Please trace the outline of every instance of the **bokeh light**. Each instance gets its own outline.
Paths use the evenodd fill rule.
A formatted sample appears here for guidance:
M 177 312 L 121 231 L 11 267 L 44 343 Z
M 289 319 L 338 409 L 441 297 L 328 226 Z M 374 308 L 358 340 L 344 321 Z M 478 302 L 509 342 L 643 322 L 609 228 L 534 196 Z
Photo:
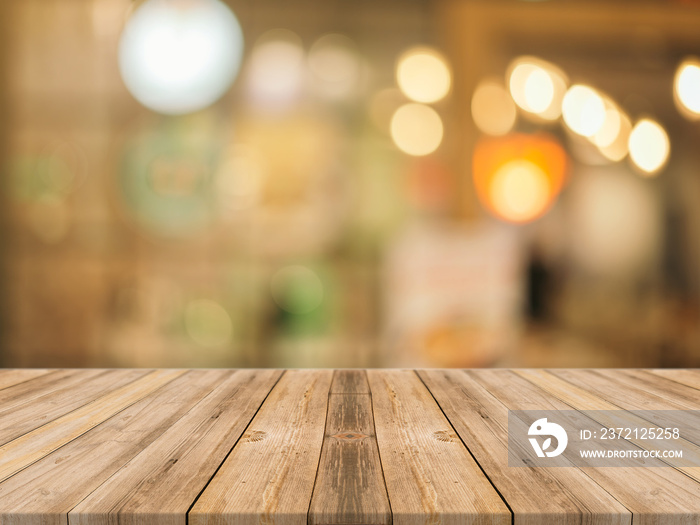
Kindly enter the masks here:
M 489 190 L 490 201 L 501 217 L 513 222 L 519 222 L 528 221 L 540 215 L 547 206 L 551 198 L 551 191 L 547 175 L 541 168 L 528 160 L 517 159 L 507 163 L 497 170 L 493 177 Z
M 517 105 L 526 112 L 545 120 L 555 120 L 561 115 L 561 105 L 567 86 L 567 79 L 563 72 L 552 64 L 536 57 L 524 56 L 516 59 L 510 64 L 506 75 L 511 96 Z
M 405 95 L 413 101 L 424 103 L 431 103 L 439 101 L 447 95 L 451 86 L 451 73 L 447 61 L 444 56 L 435 50 L 428 48 L 413 48 L 404 53 L 398 61 L 396 72 L 397 83 Z
M 601 127 L 591 138 L 593 143 L 600 148 L 610 147 L 616 141 L 622 130 L 622 115 L 620 111 L 613 102 L 606 98 L 604 100 L 605 108 L 605 118 Z
M 362 70 L 362 62 L 355 43 L 349 37 L 339 34 L 327 34 L 318 39 L 312 46 L 309 52 L 308 61 L 309 67 L 314 77 L 313 88 L 322 96 L 333 99 L 340 99 L 349 97 L 358 93 Z
M 497 136 L 506 134 L 512 130 L 516 121 L 516 108 L 512 99 L 501 82 L 491 79 L 486 79 L 479 83 L 474 92 L 471 103 L 471 110 L 473 119 L 479 130 L 486 134 Z
M 291 265 L 278 270 L 273 276 L 270 283 L 271 295 L 278 306 L 287 312 L 298 315 L 308 314 L 320 306 L 324 298 L 324 286 L 316 272 L 306 266 L 298 265 Z
M 479 141 L 476 146 L 473 159 L 473 175 L 478 197 L 487 210 L 503 220 L 515 223 L 531 222 L 546 213 L 554 203 L 563 186 L 568 165 L 568 159 L 564 150 L 555 140 L 547 135 L 532 135 L 517 134 L 496 138 L 486 138 Z
M 304 51 L 301 44 L 301 39 L 294 32 L 283 29 L 275 29 L 265 33 L 257 40 L 250 57 L 246 73 L 247 87 L 252 99 L 264 105 L 274 106 L 283 105 L 293 101 L 299 97 L 304 83 Z
M 439 146 L 443 137 L 443 126 L 441 118 L 436 111 L 429 107 L 421 104 L 409 103 L 400 107 L 394 114 L 391 121 L 391 135 L 397 147 L 408 155 L 421 156 L 434 152 Z
M 218 303 L 214 301 L 206 299 L 199 299 L 188 302 L 185 311 L 185 326 L 187 333 L 192 340 L 201 346 L 210 347 L 219 347 L 229 342 L 232 334 L 232 323 L 231 318 L 225 308 Z
M 567 213 L 570 237 L 576 241 L 571 244 L 572 255 L 578 265 L 595 274 L 615 274 L 628 276 L 642 265 L 651 263 L 661 251 L 663 234 L 660 202 L 653 188 L 621 166 L 588 168 L 573 179 Z
M 674 99 L 679 110 L 687 117 L 694 119 L 700 118 L 700 60 L 696 58 L 690 58 L 685 60 L 678 66 L 674 80 Z
M 524 95 L 528 106 L 533 113 L 540 113 L 547 109 L 552 102 L 554 93 L 554 85 L 550 76 L 543 69 L 536 69 L 529 74 L 525 84 Z
M 134 13 L 126 25 L 121 37 L 119 49 L 119 66 L 124 83 L 133 96 L 146 107 L 158 112 L 168 114 L 185 114 L 207 107 L 217 100 L 226 92 L 238 73 L 243 51 L 243 38 L 240 26 L 235 16 L 227 6 L 218 0 L 171 1 L 147 0 Z
M 625 113 L 621 112 L 619 114 L 619 129 L 615 140 L 608 145 L 604 146 L 598 146 L 598 149 L 603 156 L 609 160 L 614 162 L 618 162 L 622 160 L 627 156 L 629 149 L 628 144 L 630 134 L 632 130 L 632 124 L 630 119 Z
M 657 173 L 666 163 L 669 157 L 670 151 L 670 142 L 667 134 L 661 125 L 650 119 L 642 119 L 636 123 L 629 136 L 629 152 L 632 163 L 644 173 L 649 175 Z
M 565 124 L 575 133 L 589 138 L 599 132 L 605 123 L 606 115 L 606 108 L 602 97 L 591 87 L 578 84 L 572 86 L 567 92 L 563 99 L 562 108 L 562 113 Z

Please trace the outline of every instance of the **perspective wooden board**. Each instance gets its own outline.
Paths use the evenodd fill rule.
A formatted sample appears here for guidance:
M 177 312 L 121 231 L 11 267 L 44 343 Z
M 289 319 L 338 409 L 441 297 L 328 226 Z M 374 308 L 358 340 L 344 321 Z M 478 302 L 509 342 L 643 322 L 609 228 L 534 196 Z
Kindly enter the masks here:
M 87 370 L 0 370 L 0 525 L 385 525 L 492 524 L 496 525 L 613 524 L 700 525 L 700 468 L 516 468 L 508 466 L 508 410 L 700 410 L 700 370 L 96 370 Z

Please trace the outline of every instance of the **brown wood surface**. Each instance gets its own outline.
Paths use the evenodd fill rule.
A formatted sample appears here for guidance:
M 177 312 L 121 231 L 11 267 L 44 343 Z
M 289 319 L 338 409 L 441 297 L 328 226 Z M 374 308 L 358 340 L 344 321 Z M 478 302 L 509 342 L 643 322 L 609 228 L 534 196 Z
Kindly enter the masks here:
M 454 523 L 511 524 L 510 512 L 470 454 L 462 444 L 431 395 L 413 371 L 386 371 L 370 370 L 368 374 L 374 407 L 376 433 L 395 524 Z
M 332 371 L 295 371 L 287 371 L 274 388 L 242 438 L 201 495 L 189 514 L 189 525 L 219 524 L 232 525 L 256 524 L 268 522 L 278 524 L 301 524 L 306 523 L 323 441 L 329 392 L 332 378 Z
M 631 523 L 631 513 L 610 494 L 577 468 L 533 469 L 508 467 L 508 409 L 553 409 L 543 398 L 542 393 L 535 392 L 534 396 L 526 382 L 509 371 L 481 370 L 474 374 L 459 370 L 424 370 L 419 374 L 449 418 L 461 438 L 513 510 L 515 525 L 543 525 L 588 523 L 627 524 Z
M 313 525 L 468 524 L 496 523 L 522 525 L 586 524 L 597 525 L 648 524 L 671 525 L 700 524 L 700 467 L 671 466 L 658 468 L 586 467 L 541 468 L 508 466 L 508 410 L 567 410 L 603 426 L 606 416 L 580 410 L 618 410 L 632 421 L 654 426 L 655 418 L 626 412 L 646 410 L 700 410 L 700 371 L 694 370 L 123 370 L 0 370 L 0 525 L 138 525 L 309 524 Z M 700 446 L 697 434 L 682 437 L 688 447 Z M 645 447 L 646 443 L 630 440 L 632 446 Z
M 377 525 L 391 523 L 391 511 L 385 485 L 377 446 L 372 409 L 372 400 L 365 371 L 336 371 L 334 377 L 329 398 L 324 441 L 308 518 L 308 522 L 313 525 L 327 525 L 354 524 Z

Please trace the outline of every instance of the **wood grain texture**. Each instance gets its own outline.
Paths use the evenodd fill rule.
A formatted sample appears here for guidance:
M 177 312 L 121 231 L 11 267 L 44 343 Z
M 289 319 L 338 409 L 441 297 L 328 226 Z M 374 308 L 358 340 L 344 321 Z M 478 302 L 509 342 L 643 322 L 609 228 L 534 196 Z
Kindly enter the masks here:
M 148 391 L 141 387 L 139 399 L 85 433 L 0 484 L 0 513 L 3 517 L 3 524 L 44 525 L 66 525 L 68 512 L 141 451 L 161 435 L 209 393 L 226 376 L 224 371 L 195 371 L 185 373 L 162 375 L 156 383 L 150 382 Z M 160 382 L 161 388 L 152 388 Z M 171 509 L 166 508 L 165 518 Z M 120 519 L 115 513 L 112 519 Z
M 19 471 L 76 438 L 145 396 L 185 373 L 185 371 L 159 370 L 150 373 L 98 399 L 17 438 L 0 447 L 0 481 L 4 480 Z
M 21 385 L 24 388 L 31 388 L 32 384 L 40 382 L 44 383 L 29 395 L 14 395 L 12 400 L 6 399 L 0 406 L 0 444 L 4 444 L 25 434 L 51 421 L 95 400 L 106 393 L 123 386 L 147 374 L 148 370 L 86 370 L 84 371 L 70 371 L 69 375 L 52 380 L 50 384 L 45 384 L 44 379 L 51 379 L 48 375 Z M 16 388 L 10 388 L 4 392 L 9 395 Z
M 515 525 L 612 524 L 631 524 L 631 513 L 612 496 L 583 472 L 575 468 L 534 469 L 526 468 L 513 468 L 508 466 L 508 409 L 547 409 L 553 407 L 545 402 L 543 393 L 533 393 L 534 387 L 510 372 L 481 370 L 473 374 L 458 370 L 422 370 L 419 374 L 453 425 L 457 432 L 513 511 Z
M 289 525 L 306 523 L 323 441 L 329 391 L 333 372 L 329 370 L 304 371 L 295 370 L 286 372 L 274 388 L 240 440 L 189 513 L 189 525 L 236 525 L 266 523 Z
M 365 370 L 357 370 L 349 369 L 347 370 L 339 370 L 334 373 L 331 389 L 331 394 L 370 394 L 370 391 Z
M 341 370 L 78 370 L 20 371 L 0 371 L 0 525 L 305 525 L 390 525 L 491 523 L 521 525 L 700 525 L 700 468 L 564 467 L 560 468 L 508 467 L 508 410 L 569 410 L 588 424 L 604 424 L 605 416 L 581 413 L 585 410 L 620 410 L 638 424 L 649 426 L 656 416 L 631 415 L 630 410 L 700 410 L 698 371 L 622 370 Z M 687 447 L 700 440 L 686 434 Z M 568 443 L 574 454 L 580 443 Z
M 512 516 L 508 509 L 457 436 L 427 389 L 413 371 L 389 371 L 369 370 L 368 375 L 374 408 L 376 432 L 387 489 L 391 505 L 394 525 L 412 524 L 510 524 Z
M 17 384 L 22 383 L 46 374 L 51 371 L 47 369 L 4 369 L 0 371 L 0 390 Z
M 624 409 L 641 411 L 648 410 L 694 410 L 700 408 L 700 397 L 695 390 L 664 379 L 647 381 L 644 376 L 634 371 L 614 371 L 582 369 L 580 370 L 551 370 L 552 374 L 579 388 L 604 399 L 611 406 L 619 407 Z
M 589 416 L 608 428 L 619 426 L 623 417 L 632 426 L 662 428 L 672 423 L 683 428 L 685 417 L 682 412 L 660 418 L 650 414 L 643 416 L 636 413 L 623 413 L 627 411 L 671 410 L 680 411 L 689 410 L 686 406 L 649 393 L 624 381 L 623 373 L 615 374 L 615 382 L 605 378 L 600 372 L 591 370 L 562 370 L 558 371 L 520 371 L 573 408 L 596 411 Z M 700 462 L 700 447 L 695 443 L 700 441 L 700 436 L 697 431 L 690 435 L 686 432 L 678 441 L 682 444 L 686 458 L 693 457 Z M 631 437 L 627 440 L 641 449 L 655 449 L 672 451 L 678 448 L 678 444 L 673 440 L 650 441 Z M 700 467 L 680 467 L 678 470 L 700 482 Z M 672 459 L 660 459 L 671 467 L 676 465 Z
M 371 397 L 365 371 L 335 371 L 329 398 L 325 434 L 315 487 L 307 520 L 310 525 L 350 525 L 354 524 L 375 525 L 391 523 L 391 511 L 383 477 L 374 427 Z
M 648 370 L 649 373 L 674 381 L 692 388 L 700 390 L 700 370 L 659 369 L 652 370 Z
M 69 525 L 108 525 L 113 522 L 113 516 L 118 516 L 119 524 L 148 525 L 185 524 L 187 512 L 237 441 L 261 404 L 283 372 L 275 370 L 244 370 L 221 376 L 221 381 L 180 419 L 80 503 L 69 512 Z M 187 390 L 192 389 L 188 381 Z
M 685 473 L 673 468 L 641 468 L 611 467 L 599 468 L 588 467 L 580 469 L 609 492 L 632 512 L 634 525 L 645 525 L 649 524 L 672 525 L 700 522 L 700 484 Z M 620 410 L 617 406 L 602 398 L 567 382 L 548 371 L 540 370 L 516 370 L 517 374 L 558 400 L 552 404 L 560 409 L 597 410 Z

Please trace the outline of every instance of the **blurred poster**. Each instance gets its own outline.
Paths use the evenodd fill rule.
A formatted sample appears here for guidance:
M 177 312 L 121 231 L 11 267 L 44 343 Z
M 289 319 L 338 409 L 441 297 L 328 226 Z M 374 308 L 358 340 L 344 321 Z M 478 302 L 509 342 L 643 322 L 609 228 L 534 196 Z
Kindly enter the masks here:
M 470 226 L 437 224 L 410 228 L 388 250 L 383 278 L 385 283 L 385 321 L 384 348 L 387 353 L 385 362 L 393 366 L 462 367 L 478 367 L 491 365 L 512 346 L 521 325 L 524 285 L 523 272 L 525 253 L 514 227 L 495 223 Z

